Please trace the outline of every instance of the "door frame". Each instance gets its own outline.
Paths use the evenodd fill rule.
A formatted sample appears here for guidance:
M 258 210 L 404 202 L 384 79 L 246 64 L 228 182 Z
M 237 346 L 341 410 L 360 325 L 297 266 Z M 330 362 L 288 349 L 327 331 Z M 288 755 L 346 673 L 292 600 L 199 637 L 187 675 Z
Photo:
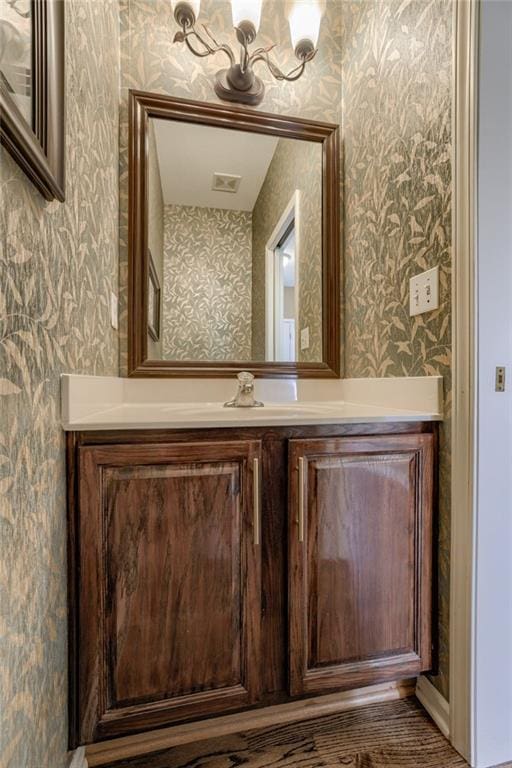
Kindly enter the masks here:
M 479 0 L 455 0 L 454 10 L 453 173 L 453 201 L 452 218 L 453 236 L 452 323 L 453 345 L 452 478 L 451 490 L 450 601 L 450 676 L 449 737 L 454 747 L 472 764 L 475 753 L 474 733 L 475 665 L 475 577 L 476 501 L 475 497 L 477 470 L 476 457 L 476 378 L 477 364 L 476 331 L 477 312 L 476 299 L 476 261 L 475 257 L 476 227 L 478 83 Z
M 511 393 L 494 393 L 494 365 L 510 365 L 510 342 L 502 329 L 511 321 L 506 289 L 489 294 L 491 279 L 505 285 L 510 273 L 499 261 L 497 246 L 510 249 L 510 233 L 504 226 L 511 170 L 506 166 L 500 179 L 501 167 L 507 157 L 497 157 L 495 123 L 510 129 L 511 101 L 508 89 L 510 77 L 504 54 L 510 51 L 506 34 L 511 17 L 497 16 L 497 9 L 510 8 L 508 4 L 475 0 L 457 0 L 455 12 L 454 187 L 453 225 L 454 229 L 454 389 L 451 570 L 450 691 L 450 739 L 471 765 L 480 768 L 512 759 L 507 716 L 512 715 L 511 681 L 506 642 L 509 626 L 504 619 L 504 606 L 511 593 L 506 571 L 495 568 L 505 557 L 506 530 L 495 528 L 510 511 L 511 482 L 501 482 L 510 465 L 510 446 L 502 441 L 505 433 L 503 422 Z M 488 452 L 491 435 L 498 481 L 491 488 Z M 497 339 L 488 344 L 491 324 L 498 323 Z M 490 301 L 504 307 L 500 316 L 490 305 Z
M 276 278 L 275 259 L 275 251 L 283 232 L 293 219 L 295 223 L 295 280 L 296 284 L 295 297 L 295 315 L 296 319 L 295 350 L 296 363 L 298 361 L 300 345 L 299 336 L 299 283 L 300 261 L 300 219 L 301 191 L 297 188 L 292 195 L 269 238 L 265 247 L 265 361 L 275 361 L 275 324 L 274 299 Z

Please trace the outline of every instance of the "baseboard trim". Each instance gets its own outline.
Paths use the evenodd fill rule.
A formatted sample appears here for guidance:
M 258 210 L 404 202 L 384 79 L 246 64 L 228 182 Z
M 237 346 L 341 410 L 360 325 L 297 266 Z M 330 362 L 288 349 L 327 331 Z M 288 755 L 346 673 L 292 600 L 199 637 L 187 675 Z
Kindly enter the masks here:
M 312 719 L 368 705 L 414 696 L 416 684 L 415 678 L 401 681 L 381 684 L 344 692 L 317 697 L 209 719 L 204 721 L 184 724 L 144 733 L 119 738 L 87 746 L 86 752 L 89 768 L 104 765 L 114 761 L 143 755 L 184 744 L 285 723 Z
M 435 687 L 426 676 L 422 675 L 418 679 L 416 687 L 416 696 L 422 705 L 434 721 L 443 735 L 448 739 L 450 735 L 450 726 L 449 703 Z
M 68 768 L 88 768 L 88 762 L 85 756 L 85 747 L 81 746 L 69 754 L 68 763 Z

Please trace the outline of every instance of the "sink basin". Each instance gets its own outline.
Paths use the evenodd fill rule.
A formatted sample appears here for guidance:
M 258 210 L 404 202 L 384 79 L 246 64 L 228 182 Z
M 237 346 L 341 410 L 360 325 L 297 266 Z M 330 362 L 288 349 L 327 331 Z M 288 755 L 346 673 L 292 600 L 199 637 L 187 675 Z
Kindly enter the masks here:
M 318 417 L 325 413 L 326 405 L 308 404 L 301 405 L 296 403 L 284 404 L 269 404 L 259 408 L 226 408 L 220 403 L 183 404 L 177 403 L 161 409 L 167 413 L 174 413 L 181 418 L 204 415 L 212 417 L 217 415 L 227 420 L 235 420 L 268 417 L 282 418 L 307 417 Z
M 325 412 L 325 406 L 319 405 L 295 405 L 273 405 L 265 406 L 265 408 L 259 410 L 264 410 L 269 415 L 275 415 L 276 417 L 297 416 L 318 416 Z

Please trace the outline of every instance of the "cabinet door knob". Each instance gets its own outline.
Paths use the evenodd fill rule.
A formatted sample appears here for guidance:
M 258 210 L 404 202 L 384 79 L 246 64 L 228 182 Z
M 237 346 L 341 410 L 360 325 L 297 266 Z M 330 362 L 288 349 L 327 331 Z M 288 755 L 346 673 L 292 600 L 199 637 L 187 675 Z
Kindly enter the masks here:
M 305 502 L 304 495 L 304 458 L 300 457 L 298 460 L 298 539 L 301 544 L 304 540 L 304 522 L 305 510 L 304 506 Z
M 253 458 L 253 515 L 254 513 L 253 528 L 254 544 L 259 546 L 261 535 L 260 529 L 261 527 L 261 502 L 260 479 L 260 471 L 259 458 Z

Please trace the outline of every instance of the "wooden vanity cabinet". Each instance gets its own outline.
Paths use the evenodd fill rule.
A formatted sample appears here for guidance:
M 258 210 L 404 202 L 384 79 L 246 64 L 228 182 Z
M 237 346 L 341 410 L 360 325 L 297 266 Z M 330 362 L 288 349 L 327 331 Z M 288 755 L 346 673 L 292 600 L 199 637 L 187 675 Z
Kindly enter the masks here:
M 415 676 L 431 666 L 431 592 L 433 475 L 435 434 L 430 423 L 178 431 L 86 432 L 69 434 L 70 723 L 71 746 L 304 696 Z
M 261 674 L 259 670 L 261 570 L 258 510 L 252 503 L 261 452 L 259 440 L 167 444 L 87 446 L 78 448 L 79 539 L 79 600 L 78 717 L 81 743 L 185 719 L 238 709 L 258 700 Z

